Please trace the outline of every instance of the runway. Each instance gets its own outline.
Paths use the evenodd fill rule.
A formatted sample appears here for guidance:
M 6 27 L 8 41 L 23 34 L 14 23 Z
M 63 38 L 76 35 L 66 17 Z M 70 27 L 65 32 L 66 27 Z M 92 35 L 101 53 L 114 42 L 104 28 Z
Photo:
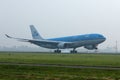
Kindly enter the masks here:
M 101 69 L 114 70 L 120 70 L 120 67 L 116 67 L 104 66 L 91 66 L 77 65 L 70 65 L 56 64 L 39 64 L 25 63 L 16 63 L 4 62 L 0 62 L 0 65 L 12 65 L 25 66 L 38 66 L 51 67 L 58 67 L 71 68 L 75 68 L 88 69 Z

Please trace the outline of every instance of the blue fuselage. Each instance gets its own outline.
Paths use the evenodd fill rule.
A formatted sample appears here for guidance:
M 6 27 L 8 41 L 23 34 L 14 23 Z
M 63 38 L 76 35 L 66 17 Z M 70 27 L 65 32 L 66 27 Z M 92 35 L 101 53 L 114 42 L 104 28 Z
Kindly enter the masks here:
M 97 45 L 105 41 L 106 39 L 103 35 L 99 34 L 87 34 L 83 35 L 79 35 L 73 36 L 63 37 L 57 38 L 47 39 L 53 41 L 67 42 L 71 42 L 74 43 L 66 48 L 71 48 L 75 47 L 75 48 L 83 46 L 93 45 Z
M 84 34 L 86 35 L 81 35 L 71 36 L 65 37 L 55 38 L 49 39 L 47 40 L 57 41 L 70 42 L 84 41 L 93 40 L 97 40 L 101 39 L 105 40 L 106 39 L 103 35 L 99 34 Z

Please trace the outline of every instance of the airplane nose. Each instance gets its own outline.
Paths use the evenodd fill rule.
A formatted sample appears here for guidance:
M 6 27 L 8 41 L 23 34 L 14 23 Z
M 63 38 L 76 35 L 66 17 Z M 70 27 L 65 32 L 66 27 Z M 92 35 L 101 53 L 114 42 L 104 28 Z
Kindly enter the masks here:
M 103 36 L 103 43 L 106 39 L 105 36 L 104 38 Z

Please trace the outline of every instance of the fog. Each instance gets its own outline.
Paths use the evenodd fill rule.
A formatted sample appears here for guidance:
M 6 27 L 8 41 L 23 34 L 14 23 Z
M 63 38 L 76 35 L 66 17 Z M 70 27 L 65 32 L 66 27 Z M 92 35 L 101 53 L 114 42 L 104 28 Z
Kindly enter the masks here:
M 31 35 L 29 27 L 31 24 L 35 25 L 40 34 L 46 39 L 47 38 L 51 38 L 65 36 L 75 35 L 93 33 L 99 33 L 104 35 L 107 39 L 104 43 L 100 44 L 100 48 L 113 47 L 115 47 L 115 42 L 117 39 L 118 43 L 118 47 L 120 47 L 120 39 L 119 35 L 120 31 L 120 0 L 0 0 L 0 46 L 18 46 L 22 45 L 31 46 L 35 46 L 28 43 L 24 43 L 9 39 L 4 36 L 4 34 L 7 34 L 16 37 L 31 39 L 32 38 Z

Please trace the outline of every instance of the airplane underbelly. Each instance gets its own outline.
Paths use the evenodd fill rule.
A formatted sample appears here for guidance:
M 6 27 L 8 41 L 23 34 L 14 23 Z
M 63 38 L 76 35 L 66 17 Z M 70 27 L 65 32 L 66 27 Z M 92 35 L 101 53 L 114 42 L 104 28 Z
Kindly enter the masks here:
M 88 40 L 75 42 L 72 46 L 71 44 L 71 47 L 77 47 L 75 48 L 87 45 L 93 45 L 97 44 L 102 43 L 103 40 L 99 39 L 97 40 Z
M 56 49 L 56 45 L 47 44 L 45 45 L 39 45 L 42 47 L 52 49 Z

